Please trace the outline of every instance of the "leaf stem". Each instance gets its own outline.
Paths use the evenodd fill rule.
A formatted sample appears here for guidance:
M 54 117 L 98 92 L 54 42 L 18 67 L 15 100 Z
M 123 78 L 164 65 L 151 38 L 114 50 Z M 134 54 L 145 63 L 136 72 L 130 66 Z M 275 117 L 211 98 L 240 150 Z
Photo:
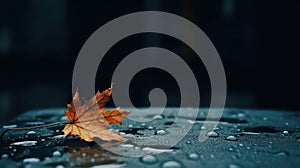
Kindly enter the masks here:
M 53 126 L 61 124 L 69 124 L 72 122 L 68 121 L 64 121 L 62 122 L 58 122 L 45 124 L 36 126 L 23 127 L 19 128 L 7 128 L 1 131 L 0 139 L 2 139 L 2 138 L 6 132 L 10 131 L 11 130 L 25 130 L 39 128 Z

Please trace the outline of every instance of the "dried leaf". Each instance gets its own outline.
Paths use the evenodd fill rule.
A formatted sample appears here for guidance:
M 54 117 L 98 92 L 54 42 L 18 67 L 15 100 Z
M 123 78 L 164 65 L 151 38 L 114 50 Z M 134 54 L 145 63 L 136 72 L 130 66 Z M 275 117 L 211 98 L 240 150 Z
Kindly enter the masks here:
M 111 110 L 105 110 L 105 104 L 109 101 L 112 91 L 111 87 L 110 88 L 100 93 L 99 90 L 94 97 L 87 101 L 83 98 L 80 98 L 77 90 L 71 104 L 67 104 L 68 111 L 65 111 L 65 114 L 68 120 L 72 121 L 70 124 L 66 124 L 63 130 L 65 136 L 72 135 L 79 135 L 83 139 L 88 142 L 92 142 L 94 137 L 97 137 L 103 140 L 109 141 L 114 140 L 122 141 L 126 139 L 116 132 L 112 132 L 107 129 L 107 124 L 122 124 L 122 119 L 127 116 L 130 112 L 122 111 L 118 108 Z

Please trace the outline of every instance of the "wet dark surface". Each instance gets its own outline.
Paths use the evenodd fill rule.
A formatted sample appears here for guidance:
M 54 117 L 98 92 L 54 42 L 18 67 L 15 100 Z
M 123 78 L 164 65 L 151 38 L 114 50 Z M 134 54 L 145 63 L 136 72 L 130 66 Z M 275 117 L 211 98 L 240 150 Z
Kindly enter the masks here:
M 64 138 L 62 134 L 63 125 L 27 130 L 9 131 L 5 133 L 1 140 L 1 158 L 0 163 L 1 167 L 55 167 L 59 168 L 66 167 L 138 167 L 224 167 L 298 167 L 300 164 L 300 114 L 295 112 L 263 110 L 225 109 L 223 116 L 214 131 L 208 133 L 208 139 L 200 143 L 198 139 L 200 131 L 208 131 L 203 126 L 207 113 L 207 109 L 200 109 L 196 120 L 192 121 L 189 115 L 190 108 L 184 109 L 187 115 L 180 118 L 181 122 L 176 122 L 178 108 L 167 108 L 161 115 L 156 113 L 157 109 L 153 109 L 146 114 L 131 114 L 128 119 L 124 119 L 123 126 L 115 125 L 111 126 L 112 131 L 118 131 L 129 140 L 120 143 L 114 142 L 105 144 L 106 149 L 94 142 L 88 143 L 82 140 L 77 136 L 71 136 Z M 66 120 L 63 113 L 64 109 L 45 109 L 47 110 L 32 111 L 28 112 L 1 126 L 1 129 L 9 127 L 21 127 L 38 125 Z M 192 127 L 184 137 L 179 130 L 174 136 L 183 137 L 176 145 L 170 148 L 169 143 L 172 138 L 167 128 L 172 126 L 183 128 Z M 157 139 L 157 143 L 143 138 L 151 136 Z M 145 119 L 145 122 L 138 122 L 129 119 L 131 118 Z M 214 118 L 210 118 L 206 120 L 212 124 L 218 120 Z M 118 155 L 117 153 L 125 153 L 127 156 Z

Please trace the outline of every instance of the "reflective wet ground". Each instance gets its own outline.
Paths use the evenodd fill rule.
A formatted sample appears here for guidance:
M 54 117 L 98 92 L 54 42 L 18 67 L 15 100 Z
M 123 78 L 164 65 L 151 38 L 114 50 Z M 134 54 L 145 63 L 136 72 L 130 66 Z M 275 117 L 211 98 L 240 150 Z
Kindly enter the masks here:
M 77 136 L 72 136 L 64 138 L 62 134 L 63 125 L 27 130 L 10 131 L 5 134 L 1 141 L 1 158 L 0 163 L 1 167 L 55 167 L 59 168 L 68 167 L 108 167 L 112 168 L 123 167 L 161 167 L 165 168 L 174 167 L 218 167 L 222 168 L 255 167 L 298 167 L 300 164 L 300 113 L 286 111 L 258 110 L 232 109 L 225 109 L 222 118 L 216 127 L 212 130 L 208 130 L 203 124 L 206 119 L 207 109 L 200 109 L 197 118 L 193 121 L 189 114 L 190 108 L 185 108 L 186 116 L 177 117 L 178 108 L 166 108 L 162 114 L 156 113 L 162 109 L 154 109 L 146 113 L 140 114 L 132 113 L 127 120 L 125 118 L 122 126 L 116 125 L 110 126 L 110 130 L 120 132 L 120 134 L 128 139 L 121 143 L 115 142 L 109 143 L 103 142 L 104 147 L 100 146 L 94 142 L 88 143 L 82 140 Z M 2 130 L 5 128 L 32 126 L 61 121 L 66 120 L 63 113 L 64 109 L 45 109 L 47 110 L 30 111 L 1 126 Z M 199 135 L 200 131 L 206 131 L 205 135 L 208 139 L 203 142 L 199 142 Z M 174 134 L 169 133 L 169 127 L 178 128 L 179 131 Z M 182 139 L 174 146 L 168 146 L 176 138 Z M 208 123 L 212 125 L 218 120 L 215 118 L 209 118 Z M 184 137 L 184 130 L 188 133 Z M 128 156 L 117 155 L 121 153 Z M 136 122 L 130 119 L 136 118 Z

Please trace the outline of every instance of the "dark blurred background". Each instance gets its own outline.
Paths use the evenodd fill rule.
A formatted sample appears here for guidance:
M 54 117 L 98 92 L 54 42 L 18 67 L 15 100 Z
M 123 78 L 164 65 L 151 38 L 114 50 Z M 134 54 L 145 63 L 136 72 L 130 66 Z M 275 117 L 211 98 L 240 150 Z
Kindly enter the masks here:
M 63 107 L 72 100 L 72 72 L 76 58 L 81 47 L 87 39 L 94 31 L 107 22 L 122 15 L 145 10 L 157 10 L 173 13 L 188 19 L 198 25 L 209 37 L 218 51 L 225 67 L 228 85 L 227 107 L 256 108 L 300 110 L 299 69 L 300 9 L 300 1 L 296 0 L 275 1 L 271 0 L 212 0 L 178 1 L 148 0 L 126 1 L 122 0 L 98 1 L 30 0 L 18 1 L 14 0 L 8 1 L 3 0 L 0 4 L 0 104 L 1 123 L 27 110 L 54 107 Z M 201 97 L 201 106 L 209 106 L 210 96 L 210 86 L 208 76 L 205 68 L 192 50 L 186 45 L 178 40 L 168 36 L 154 33 L 148 33 L 131 36 L 120 41 L 109 50 L 99 68 L 96 85 L 97 89 L 102 90 L 110 86 L 111 76 L 118 63 L 128 54 L 135 50 L 149 46 L 157 46 L 166 48 L 181 56 L 190 66 L 196 76 L 200 87 Z M 146 69 L 135 75 L 130 88 L 130 95 L 133 102 L 136 106 L 149 106 L 148 93 L 153 87 L 160 87 L 165 89 L 168 99 L 168 106 L 179 106 L 180 94 L 175 80 L 167 73 L 158 69 Z

